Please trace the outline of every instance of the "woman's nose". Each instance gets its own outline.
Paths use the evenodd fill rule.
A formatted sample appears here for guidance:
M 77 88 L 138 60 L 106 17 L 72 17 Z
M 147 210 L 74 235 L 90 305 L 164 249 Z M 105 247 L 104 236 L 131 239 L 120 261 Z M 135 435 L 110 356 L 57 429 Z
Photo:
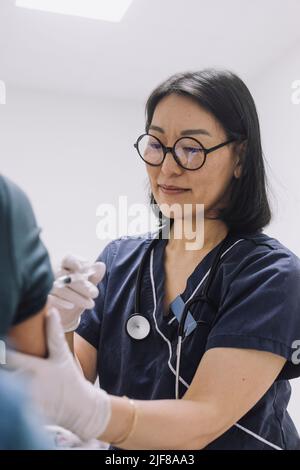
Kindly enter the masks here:
M 164 174 L 168 175 L 173 174 L 181 174 L 183 170 L 176 162 L 172 153 L 169 149 L 166 154 L 163 162 L 161 166 L 161 170 Z

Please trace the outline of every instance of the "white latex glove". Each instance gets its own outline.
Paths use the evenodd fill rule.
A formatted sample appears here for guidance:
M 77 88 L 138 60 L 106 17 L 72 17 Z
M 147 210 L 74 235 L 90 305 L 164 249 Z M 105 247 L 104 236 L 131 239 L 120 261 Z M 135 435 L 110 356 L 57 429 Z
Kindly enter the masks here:
M 105 274 L 106 268 L 105 264 L 101 262 L 97 262 L 92 264 L 73 255 L 68 255 L 62 261 L 60 268 L 55 274 L 55 281 L 52 289 L 48 297 L 49 305 L 55 307 L 59 312 L 64 330 L 66 332 L 74 331 L 79 324 L 81 315 L 85 309 L 90 309 L 94 307 L 94 299 L 98 296 L 99 292 L 96 286 L 101 281 Z M 63 284 L 59 279 L 63 276 L 67 276 L 71 278 L 71 283 L 67 284 Z
M 77 435 L 84 441 L 99 437 L 105 431 L 111 415 L 111 405 L 109 396 L 104 390 L 97 388 L 86 380 L 77 366 L 65 340 L 63 331 L 58 312 L 54 309 L 50 309 L 46 319 L 46 331 L 49 357 L 45 359 L 39 358 L 10 350 L 7 353 L 7 363 L 8 367 L 29 375 L 29 382 L 32 398 L 41 411 L 49 420 L 51 424 L 59 425 L 71 431 Z

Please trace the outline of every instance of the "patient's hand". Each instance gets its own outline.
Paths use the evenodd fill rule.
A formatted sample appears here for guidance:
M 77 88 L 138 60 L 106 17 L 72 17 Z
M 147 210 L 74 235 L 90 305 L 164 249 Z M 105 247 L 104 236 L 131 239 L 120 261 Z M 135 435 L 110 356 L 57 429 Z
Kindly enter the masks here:
M 45 318 L 47 311 L 47 305 L 45 308 L 36 314 L 21 323 L 12 327 L 8 333 L 8 337 L 11 341 L 14 347 L 19 351 L 24 353 L 41 357 L 46 357 L 47 355 L 46 337 L 45 326 Z

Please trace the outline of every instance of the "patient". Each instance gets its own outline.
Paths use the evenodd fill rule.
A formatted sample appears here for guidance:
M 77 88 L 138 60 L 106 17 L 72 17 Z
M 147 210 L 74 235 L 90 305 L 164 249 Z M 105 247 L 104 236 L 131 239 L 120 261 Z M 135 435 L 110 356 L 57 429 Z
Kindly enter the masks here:
M 0 340 L 4 340 L 20 352 L 41 357 L 47 357 L 45 326 L 48 300 L 51 305 L 64 313 L 64 322 L 70 314 L 73 319 L 76 312 L 79 318 L 82 311 L 95 305 L 93 299 L 97 297 L 99 292 L 96 286 L 104 275 L 103 263 L 88 263 L 77 257 L 69 255 L 64 259 L 57 276 L 71 273 L 74 275 L 72 283 L 67 286 L 52 285 L 54 280 L 47 251 L 39 237 L 40 231 L 38 227 L 30 204 L 25 194 L 11 181 L 0 175 Z M 0 449 L 37 449 L 47 447 L 29 402 L 18 389 L 23 387 L 13 381 L 9 373 L 0 370 Z M 52 295 L 48 297 L 50 290 Z
M 43 357 L 47 355 L 44 327 L 47 297 L 53 283 L 53 277 L 47 252 L 39 237 L 40 230 L 37 226 L 31 206 L 25 194 L 12 182 L 0 175 L 0 338 L 12 343 L 17 350 L 34 355 Z M 0 449 L 33 449 L 44 448 L 45 442 L 34 424 L 35 420 L 27 402 L 21 392 L 17 390 L 18 386 L 4 371 L 0 371 Z
M 12 182 L 0 175 L 0 312 L 0 337 L 8 334 L 17 349 L 35 355 L 46 356 L 46 347 L 44 331 L 44 319 L 48 294 L 52 287 L 53 281 L 53 276 L 47 252 L 39 237 L 40 230 L 37 226 L 31 206 L 25 194 Z

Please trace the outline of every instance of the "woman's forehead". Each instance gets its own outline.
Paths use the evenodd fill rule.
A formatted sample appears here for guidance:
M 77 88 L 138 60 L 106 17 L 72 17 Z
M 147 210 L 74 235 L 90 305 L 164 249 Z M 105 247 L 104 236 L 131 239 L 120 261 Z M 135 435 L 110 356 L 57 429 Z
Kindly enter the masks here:
M 187 129 L 196 129 L 200 128 L 208 131 L 208 134 L 213 135 L 220 131 L 222 128 L 216 118 L 209 112 L 193 99 L 188 97 L 172 94 L 162 99 L 157 105 L 154 111 L 151 126 L 155 126 L 160 128 L 167 134 L 171 132 L 174 132 L 178 134 Z

